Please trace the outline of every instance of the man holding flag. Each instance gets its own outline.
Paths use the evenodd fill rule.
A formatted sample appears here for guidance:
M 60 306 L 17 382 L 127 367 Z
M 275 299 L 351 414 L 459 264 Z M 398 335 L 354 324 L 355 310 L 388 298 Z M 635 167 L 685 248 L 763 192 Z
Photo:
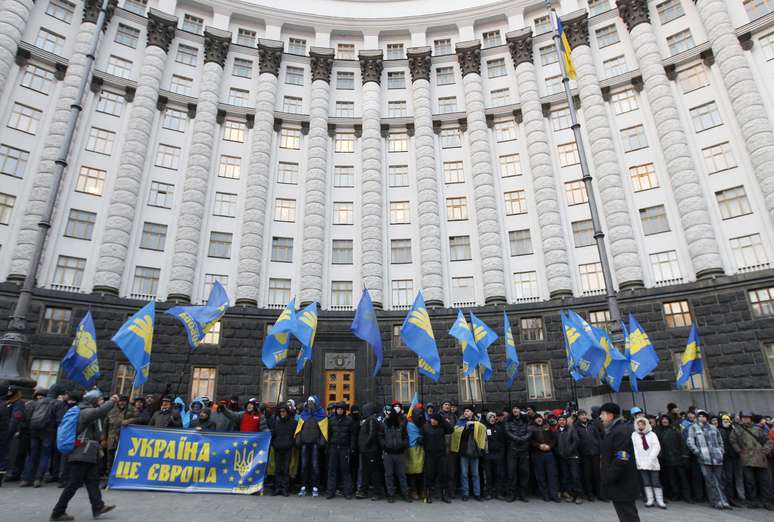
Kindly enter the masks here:
M 418 371 L 437 382 L 440 378 L 441 364 L 428 312 L 427 312 L 422 294 L 419 292 L 412 307 L 406 317 L 400 331 L 400 335 L 404 342 L 418 357 Z

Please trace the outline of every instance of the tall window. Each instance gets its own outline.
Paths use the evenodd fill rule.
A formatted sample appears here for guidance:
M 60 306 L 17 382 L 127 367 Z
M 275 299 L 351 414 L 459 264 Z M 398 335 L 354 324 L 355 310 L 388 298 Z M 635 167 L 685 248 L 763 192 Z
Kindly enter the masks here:
M 709 174 L 713 174 L 722 171 L 736 167 L 736 162 L 729 142 L 724 142 L 719 144 L 702 149 L 706 169 Z
M 539 297 L 539 294 L 537 282 L 537 273 L 534 271 L 524 272 L 514 273 L 513 277 L 514 285 L 514 297 L 516 301 L 532 300 L 533 299 Z
M 50 0 L 46 9 L 46 14 L 67 23 L 71 23 L 73 18 L 76 6 L 75 4 L 67 0 Z
M 299 129 L 282 128 L 280 131 L 280 148 L 288 149 L 299 150 L 300 148 L 301 133 Z
M 461 143 L 460 128 L 451 128 L 449 129 L 442 129 L 440 135 L 440 139 L 442 148 L 454 148 L 461 147 Z
M 116 33 L 115 42 L 132 48 L 136 48 L 139 40 L 140 30 L 136 28 L 120 23 L 119 24 Z
M 409 201 L 399 201 L 397 202 L 390 202 L 390 224 L 408 224 L 410 221 L 410 216 Z
M 536 18 L 533 20 L 535 28 L 535 34 L 541 34 L 547 32 L 551 30 L 551 23 L 550 19 L 548 15 L 544 15 Z
M 604 329 L 610 331 L 611 319 L 610 310 L 603 310 L 589 311 L 589 323 L 593 326 Z
M 433 45 L 433 55 L 437 56 L 441 55 L 452 54 L 453 52 L 452 46 L 451 39 L 435 39 Z
M 447 217 L 447 221 L 468 220 L 468 215 L 467 204 L 465 195 L 460 197 L 446 198 Z
M 144 222 L 141 238 L 140 248 L 151 250 L 162 251 L 164 250 L 167 231 L 167 226 L 168 225 L 148 222 Z
M 709 377 L 707 372 L 708 366 L 706 357 L 703 357 L 703 365 L 702 372 L 698 374 L 694 374 L 689 377 L 687 381 L 682 387 L 683 390 L 695 390 L 710 389 L 710 384 Z M 676 377 L 682 364 L 682 352 L 672 353 L 673 368 Z
M 572 222 L 572 228 L 575 247 L 581 247 L 594 245 L 596 241 L 594 237 L 594 233 L 592 221 L 590 220 L 584 220 Z
M 684 15 L 684 11 L 680 0 L 667 0 L 656 5 L 656 9 L 661 23 L 663 25 Z
M 28 106 L 17 103 L 14 103 L 8 122 L 8 127 L 30 134 L 35 135 L 42 117 L 42 111 Z
M 511 256 L 515 256 L 532 254 L 533 250 L 531 240 L 531 234 L 529 229 L 523 229 L 521 230 L 509 231 L 509 239 L 511 254 Z
M 504 88 L 500 89 L 495 89 L 490 92 L 491 102 L 492 106 L 500 106 L 507 105 L 511 103 L 510 92 L 509 88 Z
M 659 187 L 658 180 L 655 170 L 654 164 L 650 163 L 642 165 L 634 166 L 629 168 L 630 176 L 634 192 L 639 192 Z
M 679 282 L 682 278 L 677 252 L 673 250 L 658 253 L 650 254 L 650 258 L 651 266 L 653 270 L 656 283 Z
M 547 66 L 558 62 L 558 56 L 556 52 L 555 46 L 552 44 L 544 46 L 539 49 L 540 59 L 542 66 Z
M 550 366 L 549 363 L 539 362 L 527 363 L 525 366 L 525 374 L 527 383 L 528 397 L 531 400 L 543 400 L 552 399 L 553 395 Z
M 531 318 L 520 318 L 520 324 L 521 340 L 524 342 L 529 342 L 544 341 L 544 336 L 543 319 L 540 317 L 535 317 Z
M 398 401 L 403 404 L 410 404 L 417 391 L 416 376 L 416 369 L 400 369 L 392 371 L 392 399 Z
M 81 286 L 86 263 L 86 259 L 60 255 L 57 260 L 56 268 L 54 274 L 52 285 L 56 285 L 59 289 L 66 290 L 78 291 Z
M 288 303 L 290 299 L 291 287 L 291 280 L 289 279 L 270 278 L 268 288 L 268 304 L 273 305 L 284 305 Z
M 117 366 L 113 381 L 114 381 L 114 393 L 120 396 L 123 395 L 131 396 L 133 389 L 133 384 L 135 377 L 135 372 L 134 367 L 129 364 L 123 363 L 119 363 Z
M 527 213 L 527 207 L 525 191 L 521 190 L 517 190 L 504 193 L 506 215 L 512 215 Z
M 618 43 L 620 40 L 615 23 L 598 29 L 595 32 L 596 37 L 598 45 L 600 49 L 614 44 Z
M 294 185 L 298 183 L 299 166 L 298 163 L 292 162 L 278 162 L 277 178 L 277 182 L 284 184 L 292 184 Z
M 337 71 L 336 76 L 336 89 L 341 90 L 354 90 L 354 72 L 346 71 Z
M 470 260 L 472 256 L 469 236 L 449 236 L 450 256 L 450 261 L 459 261 Z
M 509 118 L 507 119 L 494 122 L 494 131 L 496 142 L 502 142 L 509 141 L 517 139 L 516 132 L 516 126 L 515 121 Z
M 220 177 L 234 179 L 239 179 L 241 168 L 241 158 L 237 157 L 222 155 L 220 158 L 218 175 Z
M 342 308 L 352 308 L 352 301 L 353 285 L 351 281 L 331 281 L 331 306 Z
M 301 113 L 303 109 L 303 105 L 302 98 L 298 97 L 288 96 L 284 96 L 283 101 L 283 111 L 287 113 Z M 247 96 L 244 97 L 244 103 L 247 104 Z M 234 91 L 234 89 L 231 90 Z
M 208 332 L 206 332 L 203 338 L 202 343 L 216 346 L 220 344 L 221 328 L 221 322 L 217 320 L 210 328 Z
M 337 101 L 336 104 L 336 112 L 335 110 L 336 117 L 345 118 L 350 118 L 354 117 L 354 102 L 350 101 Z
M 29 157 L 29 152 L 4 144 L 0 144 L 0 173 L 20 178 L 23 177 Z
M 161 269 L 141 266 L 136 266 L 134 275 L 131 294 L 133 297 L 146 298 L 155 298 L 158 289 L 158 285 L 160 277 L 160 270 Z
M 753 316 L 757 318 L 770 316 L 774 315 L 774 287 L 767 287 L 748 291 L 749 298 L 753 314 Z
M 576 180 L 565 183 L 565 191 L 567 203 L 570 206 L 588 202 L 588 196 L 586 190 L 584 180 Z
M 560 164 L 563 167 L 575 165 L 580 163 L 578 148 L 575 142 L 558 145 L 558 152 Z
M 387 44 L 387 50 L 385 59 L 390 60 L 401 59 L 405 58 L 404 44 L 400 43 L 393 43 L 391 44 Z
M 302 55 L 306 55 L 306 50 L 307 42 L 305 39 L 295 38 L 289 38 L 288 49 L 288 53 L 293 54 Z
M 108 91 L 102 90 L 100 93 L 96 109 L 97 112 L 108 114 L 115 116 L 121 116 L 125 102 L 124 96 Z
M 620 55 L 603 61 L 604 77 L 609 78 L 623 74 L 627 71 L 627 64 L 624 56 Z
M 751 21 L 754 20 L 767 14 L 774 11 L 774 2 L 771 0 L 744 0 L 743 4 Z
M 230 88 L 229 92 L 228 101 L 229 105 L 244 107 L 249 105 L 249 92 L 242 89 Z M 300 112 L 301 102 L 301 98 L 285 97 L 286 104 L 289 99 L 293 100 L 290 105 L 293 108 L 297 108 L 297 110 L 285 110 L 285 112 Z
M 558 75 L 545 78 L 546 91 L 548 95 L 559 93 L 562 89 L 562 79 L 561 75 Z
M 407 116 L 407 111 L 406 102 L 402 100 L 397 101 L 388 101 L 388 117 L 393 118 L 403 117 Z
M 25 68 L 21 83 L 21 85 L 28 88 L 45 94 L 49 94 L 52 85 L 55 80 L 54 73 L 44 68 L 29 63 Z
M 53 306 L 47 306 L 45 308 L 40 328 L 40 332 L 46 334 L 65 335 L 69 333 L 72 314 L 72 310 L 68 308 L 57 307 Z
M 334 239 L 332 242 L 332 258 L 331 260 L 332 264 L 353 264 L 353 240 Z
M 207 397 L 215 397 L 217 370 L 216 368 L 206 367 L 193 367 L 192 370 L 191 398 L 206 396 Z
M 187 45 L 180 43 L 178 46 L 175 60 L 179 63 L 186 65 L 192 66 L 196 66 L 198 62 L 198 49 L 195 47 Z
M 172 206 L 174 194 L 174 185 L 156 181 L 152 181 L 151 183 L 148 200 L 148 205 L 164 208 L 171 208 Z
M 74 209 L 71 209 L 68 218 L 64 234 L 65 236 L 80 239 L 91 240 L 96 220 L 96 213 L 92 212 Z
M 601 263 L 596 262 L 594 263 L 581 264 L 578 266 L 581 283 L 581 288 L 584 293 L 595 293 L 606 289 L 602 270 Z
M 405 132 L 392 132 L 388 134 L 387 140 L 388 148 L 388 152 L 408 152 L 408 134 Z
M 256 36 L 257 36 L 255 31 L 243 28 L 238 28 L 237 33 L 236 44 L 251 47 L 255 46 Z
M 333 224 L 338 225 L 349 225 L 353 224 L 354 210 L 354 204 L 351 202 L 333 202 Z
M 253 62 L 250 60 L 235 57 L 232 70 L 232 75 L 234 76 L 248 78 L 252 78 L 252 72 Z
M 344 60 L 352 60 L 356 59 L 355 50 L 355 45 L 351 44 L 339 43 L 336 50 L 336 58 Z
M 388 89 L 405 89 L 405 71 L 392 71 L 387 73 Z
M 90 167 L 82 166 L 80 169 L 76 184 L 76 191 L 98 196 L 102 196 L 106 173 L 105 171 L 96 169 Z
M 48 389 L 59 380 L 59 376 L 60 364 L 59 360 L 53 359 L 46 359 L 34 358 L 31 363 L 30 376 L 36 383 L 36 387 L 44 388 Z
M 35 44 L 35 46 L 39 48 L 54 54 L 62 55 L 64 49 L 65 37 L 42 28 L 38 32 Z
M 483 380 L 481 377 L 480 369 L 477 368 L 467 377 L 463 368 L 458 368 L 458 384 L 459 388 L 458 392 L 460 401 L 466 404 L 474 404 L 483 402 Z
M 227 259 L 231 257 L 232 237 L 232 233 L 218 232 L 212 231 L 210 234 L 210 238 L 208 250 L 208 256 L 211 257 Z
M 722 219 L 729 219 L 752 213 L 751 207 L 743 186 L 740 186 L 716 192 L 716 197 L 721 215 Z
M 708 129 L 722 125 L 722 120 L 716 103 L 713 101 L 706 104 L 690 109 L 690 115 L 696 132 L 701 132 Z
M 699 64 L 683 70 L 678 73 L 678 79 L 681 89 L 684 94 L 688 93 L 703 87 L 709 85 L 709 78 L 706 67 L 702 64 Z
M 277 198 L 275 201 L 274 220 L 280 222 L 295 222 L 296 201 L 291 199 Z
M 678 301 L 667 302 L 663 303 L 663 312 L 667 328 L 673 328 L 686 327 L 692 325 L 692 318 L 688 301 L 682 300 Z
M 733 252 L 737 267 L 740 270 L 766 267 L 769 263 L 767 254 L 763 245 L 760 234 L 755 234 L 743 236 L 730 239 L 730 245 Z
M 454 71 L 453 67 L 450 66 L 446 67 L 438 67 L 436 70 L 436 84 L 440 86 L 440 85 L 444 85 L 453 84 L 455 80 L 454 77 Z
M 570 112 L 568 108 L 564 106 L 564 108 L 557 109 L 550 112 L 550 118 L 553 130 L 557 131 L 570 128 L 572 124 Z
M 507 74 L 506 64 L 504 58 L 496 58 L 498 59 L 487 60 L 487 64 L 488 78 L 494 78 L 504 76 Z
M 493 31 L 489 31 L 482 34 L 483 43 L 483 47 L 486 48 L 498 46 L 502 44 L 502 40 L 501 33 L 498 29 Z
M 90 130 L 86 146 L 86 150 L 106 155 L 110 155 L 112 151 L 115 134 L 116 133 L 106 130 L 93 127 Z
M 391 280 L 391 293 L 393 306 L 407 307 L 411 305 L 414 299 L 413 290 L 413 281 L 409 279 L 407 280 Z
M 167 108 L 163 114 L 162 126 L 163 128 L 179 132 L 185 132 L 187 125 L 188 116 L 185 112 L 169 108 Z
M 293 237 L 272 237 L 271 261 L 276 262 L 291 263 L 293 256 Z
M 223 139 L 227 141 L 242 143 L 244 142 L 245 124 L 240 122 L 230 120 L 226 120 L 223 125 Z
M 0 225 L 9 225 L 13 208 L 15 204 L 16 197 L 10 194 L 0 193 Z
M 354 133 L 336 133 L 334 143 L 335 152 L 340 153 L 353 153 L 355 149 L 355 137 Z
M 644 208 L 639 210 L 642 227 L 644 235 L 651 235 L 666 232 L 670 230 L 665 208 L 663 205 L 658 205 L 652 207 Z
M 284 374 L 286 369 L 271 369 L 265 368 L 262 370 L 261 383 L 261 402 L 273 405 L 284 403 L 286 398 L 286 380 Z

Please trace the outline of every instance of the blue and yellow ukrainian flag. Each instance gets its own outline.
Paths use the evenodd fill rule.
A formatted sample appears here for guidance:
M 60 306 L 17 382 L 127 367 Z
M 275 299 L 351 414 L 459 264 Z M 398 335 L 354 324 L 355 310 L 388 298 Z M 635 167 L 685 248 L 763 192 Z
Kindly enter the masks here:
M 615 392 L 619 391 L 621 382 L 626 371 L 627 364 L 627 360 L 612 343 L 606 330 L 592 326 L 592 330 L 596 336 L 606 355 L 602 369 L 603 379 Z
M 493 373 L 492 365 L 488 353 L 488 347 L 497 340 L 498 336 L 491 328 L 478 318 L 471 312 L 471 324 L 475 341 L 480 355 L 479 365 L 483 370 L 482 377 L 484 381 L 489 381 Z
M 198 306 L 176 306 L 166 311 L 166 314 L 177 318 L 182 324 L 187 334 L 190 346 L 192 350 L 202 343 L 206 335 L 221 318 L 224 314 L 229 305 L 229 299 L 225 289 L 217 280 L 212 287 L 211 292 L 206 305 Z
M 297 374 L 301 373 L 306 362 L 312 359 L 312 353 L 318 320 L 317 303 L 312 303 L 302 310 L 296 317 L 295 323 L 291 332 L 298 339 L 302 346 L 297 359 Z
M 643 327 L 638 323 L 633 314 L 629 313 L 629 320 L 630 356 L 632 370 L 638 379 L 642 380 L 654 370 L 658 365 L 659 359 L 656 351 Z
M 677 379 L 677 385 L 680 387 L 684 386 L 692 375 L 698 374 L 702 374 L 703 370 L 703 360 L 701 348 L 701 344 L 695 322 L 693 324 L 689 336 L 686 348 L 681 357 L 681 364 L 678 370 Z
M 461 310 L 458 310 L 458 314 L 457 318 L 449 331 L 449 335 L 458 340 L 462 353 L 463 363 L 462 365 L 465 376 L 470 376 L 478 366 L 480 359 L 480 354 L 479 349 L 474 339 L 473 333 Z
M 504 325 L 505 347 L 506 377 L 506 381 L 508 388 L 511 388 L 516 377 L 520 366 L 520 361 L 518 357 L 510 323 L 507 315 L 504 311 Z
M 578 77 L 571 57 L 572 50 L 570 44 L 559 15 L 555 13 L 557 25 L 557 31 L 560 37 L 560 40 L 565 72 L 568 78 L 574 80 Z
M 623 322 L 621 324 L 624 334 L 625 343 L 624 354 L 626 365 L 626 369 L 625 374 L 629 376 L 631 389 L 634 392 L 638 392 L 637 377 L 635 369 L 638 365 L 632 360 L 631 347 L 631 338 L 630 333 Z
M 605 351 L 594 334 L 590 325 L 574 311 L 570 310 L 562 314 L 562 322 L 568 354 L 568 363 L 573 379 L 578 380 L 584 377 L 596 377 L 602 369 L 606 355 Z
M 278 365 L 286 362 L 288 355 L 289 336 L 296 320 L 295 299 L 293 298 L 283 310 L 280 314 L 275 322 L 268 331 L 262 347 L 262 361 L 267 368 L 271 369 Z
M 373 375 L 377 375 L 383 363 L 383 353 L 381 341 L 381 335 L 370 295 L 366 287 L 364 289 L 351 326 L 351 330 L 354 335 L 370 345 L 375 355 L 375 363 Z
M 128 319 L 114 335 L 111 340 L 119 347 L 135 370 L 134 388 L 143 384 L 148 381 L 155 315 L 155 301 L 151 301 Z
M 100 376 L 99 366 L 97 356 L 96 331 L 90 311 L 88 311 L 81 321 L 77 329 L 74 341 L 62 361 L 61 366 L 67 378 L 76 382 L 85 388 L 90 388 Z
M 430 320 L 421 292 L 419 291 L 412 307 L 406 317 L 400 331 L 400 335 L 404 342 L 418 357 L 418 371 L 436 381 L 440 379 L 441 363 Z

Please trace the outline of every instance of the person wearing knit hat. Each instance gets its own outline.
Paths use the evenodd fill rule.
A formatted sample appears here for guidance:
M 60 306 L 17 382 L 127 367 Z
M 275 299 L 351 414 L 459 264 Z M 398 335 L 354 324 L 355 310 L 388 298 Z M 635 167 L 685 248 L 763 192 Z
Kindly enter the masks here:
M 696 416 L 696 422 L 689 427 L 686 438 L 686 442 L 691 452 L 697 459 L 702 473 L 708 498 L 713 507 L 719 510 L 732 509 L 726 497 L 723 487 L 723 462 L 724 452 L 723 441 L 719 431 L 709 422 L 709 415 L 706 411 L 698 410 Z
M 772 488 L 768 470 L 768 457 L 772 449 L 772 443 L 760 427 L 753 424 L 753 415 L 749 413 L 741 413 L 741 424 L 732 433 L 730 437 L 731 446 L 739 455 L 743 470 L 747 495 L 748 507 L 753 508 L 763 507 L 769 510 L 774 510 L 771 500 L 772 496 Z
M 604 426 L 604 436 L 600 444 L 601 488 L 602 497 L 612 501 L 620 522 L 639 522 L 639 516 L 635 502 L 640 497 L 640 487 L 633 449 L 631 434 L 631 429 L 620 416 L 621 410 L 617 403 L 604 403 L 600 408 L 600 418 Z

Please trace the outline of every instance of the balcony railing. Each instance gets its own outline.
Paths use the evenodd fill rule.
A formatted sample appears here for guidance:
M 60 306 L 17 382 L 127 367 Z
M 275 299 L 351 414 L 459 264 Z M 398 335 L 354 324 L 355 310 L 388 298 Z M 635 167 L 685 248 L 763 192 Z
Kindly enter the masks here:
M 67 285 L 63 284 L 50 284 L 49 287 L 54 290 L 69 292 L 73 292 L 76 293 L 81 292 L 80 286 Z

